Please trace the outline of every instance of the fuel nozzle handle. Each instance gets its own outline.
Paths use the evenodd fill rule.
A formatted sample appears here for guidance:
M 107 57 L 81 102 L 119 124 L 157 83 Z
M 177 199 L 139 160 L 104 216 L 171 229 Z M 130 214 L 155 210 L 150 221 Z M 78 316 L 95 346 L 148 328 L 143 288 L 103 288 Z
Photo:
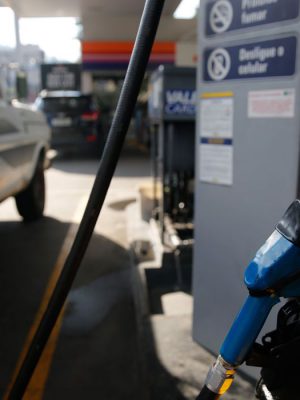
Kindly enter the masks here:
M 233 381 L 235 372 L 239 365 L 244 362 L 264 324 L 273 306 L 279 301 L 277 297 L 273 296 L 254 297 L 250 295 L 246 300 L 239 313 L 233 323 L 221 347 L 219 356 L 209 371 L 204 386 L 197 399 L 199 400 L 210 399 L 219 399 L 229 388 Z
M 274 305 L 279 302 L 280 297 L 300 297 L 300 201 L 296 200 L 291 205 L 277 225 L 276 229 L 258 251 L 246 270 L 244 280 L 249 291 L 249 295 L 232 325 L 220 349 L 220 355 L 208 373 L 204 387 L 196 400 L 219 399 L 228 389 L 232 382 L 235 371 L 246 359 L 270 312 Z

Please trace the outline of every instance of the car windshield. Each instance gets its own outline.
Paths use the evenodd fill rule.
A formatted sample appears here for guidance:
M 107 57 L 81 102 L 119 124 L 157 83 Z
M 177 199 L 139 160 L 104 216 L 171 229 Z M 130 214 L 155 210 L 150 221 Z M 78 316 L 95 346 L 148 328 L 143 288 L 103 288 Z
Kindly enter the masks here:
M 48 97 L 43 99 L 42 106 L 43 111 L 46 112 L 68 111 L 85 112 L 91 109 L 92 105 L 91 96 L 81 96 L 79 97 Z

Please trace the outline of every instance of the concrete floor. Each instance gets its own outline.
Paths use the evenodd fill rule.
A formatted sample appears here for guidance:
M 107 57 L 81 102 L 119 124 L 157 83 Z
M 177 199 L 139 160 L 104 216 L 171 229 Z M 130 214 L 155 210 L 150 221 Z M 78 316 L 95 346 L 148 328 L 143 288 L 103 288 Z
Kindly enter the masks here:
M 92 399 L 101 397 L 107 399 L 139 399 L 143 398 L 141 385 L 134 304 L 131 283 L 130 257 L 127 251 L 125 206 L 136 199 L 138 183 L 149 176 L 149 163 L 141 156 L 129 161 L 125 154 L 120 163 L 106 201 L 104 209 L 75 282 L 68 298 L 62 323 L 44 386 L 39 382 L 34 383 L 27 394 L 27 398 L 62 399 Z M 48 198 L 45 219 L 32 224 L 23 224 L 16 213 L 12 199 L 3 203 L 0 212 L 1 267 L 0 272 L 0 302 L 1 306 L 0 321 L 1 328 L 0 333 L 0 399 L 3 397 L 25 340 L 32 325 L 58 257 L 65 257 L 69 243 L 73 238 L 97 168 L 97 161 L 67 159 L 57 160 L 47 174 Z
M 193 399 L 201 386 L 213 357 L 191 340 L 191 309 L 185 304 L 190 304 L 189 300 L 180 308 L 171 304 L 167 313 L 153 316 L 141 312 L 136 292 L 141 282 L 135 280 L 137 275 L 131 273 L 137 270 L 128 251 L 127 216 L 126 207 L 137 200 L 139 185 L 150 181 L 150 161 L 144 154 L 134 154 L 125 152 L 119 164 L 101 215 L 79 272 L 67 300 L 63 315 L 38 370 L 26 393 L 25 400 L 53 399 L 158 400 Z M 76 231 L 97 169 L 96 160 L 70 159 L 56 161 L 47 173 L 48 197 L 45 219 L 32 224 L 23 224 L 16 213 L 12 199 L 5 202 L 0 206 L 0 232 L 1 254 L 0 283 L 0 398 L 4 398 L 18 359 L 34 322 L 47 298 L 51 281 L 55 281 Z M 227 399 L 250 399 L 253 388 L 245 379 L 237 379 L 237 385 Z M 174 306 L 184 312 L 172 314 Z
M 197 396 L 204 383 L 209 368 L 214 362 L 216 357 L 192 340 L 193 298 L 185 283 L 180 287 L 174 268 L 170 268 L 170 261 L 166 249 L 162 265 L 159 257 L 152 260 L 144 260 L 144 253 L 140 258 L 135 270 L 135 286 L 136 312 L 138 323 L 140 347 L 142 351 L 145 379 L 147 387 L 147 399 L 154 400 L 158 399 L 163 400 L 175 399 L 182 400 L 194 400 Z M 233 384 L 229 391 L 221 398 L 225 400 L 254 400 L 254 382 L 243 375 L 237 373 Z M 136 254 L 136 258 L 139 258 L 138 247 L 135 242 L 133 248 Z M 138 207 L 132 204 L 131 209 L 137 208 L 135 213 L 139 214 Z M 145 239 L 150 236 L 146 231 Z M 152 235 L 156 238 L 156 231 Z M 152 231 L 153 227 L 147 227 Z M 212 304 L 212 316 L 213 314 L 213 302 Z

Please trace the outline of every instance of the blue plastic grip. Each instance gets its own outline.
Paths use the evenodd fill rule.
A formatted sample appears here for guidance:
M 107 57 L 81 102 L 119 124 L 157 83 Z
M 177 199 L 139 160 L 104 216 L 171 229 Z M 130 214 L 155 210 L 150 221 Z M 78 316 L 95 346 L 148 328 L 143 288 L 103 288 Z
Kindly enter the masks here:
M 248 266 L 245 272 L 245 283 L 248 289 L 257 291 L 275 287 L 281 280 L 300 272 L 300 248 L 296 246 L 283 237 L 279 232 L 274 231 L 262 247 L 259 249 L 254 258 Z
M 221 355 L 225 361 L 232 365 L 240 365 L 245 359 L 248 353 L 261 330 L 273 306 L 279 302 L 278 297 L 258 297 L 248 296 L 246 301 L 235 320 L 222 345 L 220 351 Z

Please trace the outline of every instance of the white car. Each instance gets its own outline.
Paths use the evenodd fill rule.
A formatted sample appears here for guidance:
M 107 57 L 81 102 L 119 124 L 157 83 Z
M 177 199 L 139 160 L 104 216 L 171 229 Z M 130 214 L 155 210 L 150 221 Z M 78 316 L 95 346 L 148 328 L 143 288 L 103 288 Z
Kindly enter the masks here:
M 19 213 L 25 221 L 30 221 L 38 219 L 43 215 L 45 199 L 45 190 L 44 169 L 48 166 L 47 153 L 49 149 L 50 131 L 43 114 L 29 106 L 14 100 L 10 106 L 0 100 L 0 202 L 11 196 L 15 197 L 17 209 Z

